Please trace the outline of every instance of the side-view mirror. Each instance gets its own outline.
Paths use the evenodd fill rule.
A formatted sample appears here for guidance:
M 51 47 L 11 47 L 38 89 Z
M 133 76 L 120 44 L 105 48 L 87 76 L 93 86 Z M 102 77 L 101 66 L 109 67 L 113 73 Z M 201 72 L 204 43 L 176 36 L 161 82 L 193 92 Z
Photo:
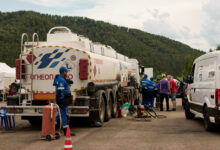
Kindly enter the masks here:
M 184 76 L 183 78 L 183 82 L 186 83 L 190 82 L 188 80 L 188 76 Z
M 187 83 L 188 84 L 194 83 L 193 82 L 193 76 L 189 75 L 184 77 L 183 78 L 183 82 Z
M 140 75 L 144 75 L 144 66 L 139 66 L 140 68 L 140 73 L 139 71 Z
M 193 82 L 193 76 L 189 75 L 188 78 L 188 84 L 194 83 Z

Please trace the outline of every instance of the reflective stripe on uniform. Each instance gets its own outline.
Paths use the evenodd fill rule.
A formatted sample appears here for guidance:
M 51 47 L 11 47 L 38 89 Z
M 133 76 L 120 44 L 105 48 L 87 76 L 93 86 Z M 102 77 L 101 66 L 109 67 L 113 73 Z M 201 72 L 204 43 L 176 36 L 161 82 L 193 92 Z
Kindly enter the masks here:
M 59 87 L 56 89 L 61 90 L 65 89 L 63 88 L 65 87 Z
M 67 125 L 63 126 L 63 128 L 68 128 L 69 126 L 70 125 Z

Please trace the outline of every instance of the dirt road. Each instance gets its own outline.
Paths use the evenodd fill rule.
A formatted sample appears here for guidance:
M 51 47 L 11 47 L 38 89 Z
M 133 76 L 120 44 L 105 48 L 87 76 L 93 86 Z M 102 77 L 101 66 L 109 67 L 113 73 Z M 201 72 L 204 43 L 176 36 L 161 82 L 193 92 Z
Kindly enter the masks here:
M 178 110 L 175 112 L 157 112 L 168 117 L 164 119 L 153 119 L 150 121 L 136 121 L 131 118 L 112 119 L 101 128 L 93 128 L 89 127 L 84 123 L 74 125 L 70 130 L 76 133 L 76 136 L 72 138 L 74 150 L 152 150 L 201 150 L 218 150 L 220 149 L 218 145 L 220 136 L 220 132 L 218 131 L 211 133 L 205 131 L 203 125 L 203 121 L 199 119 L 191 120 L 186 120 L 180 105 L 178 105 Z M 0 131 L 0 150 L 62 150 L 64 145 L 64 136 L 60 139 L 49 142 L 40 139 L 41 128 L 32 127 L 27 121 L 22 121 L 16 116 L 16 128 L 7 132 L 1 128 Z

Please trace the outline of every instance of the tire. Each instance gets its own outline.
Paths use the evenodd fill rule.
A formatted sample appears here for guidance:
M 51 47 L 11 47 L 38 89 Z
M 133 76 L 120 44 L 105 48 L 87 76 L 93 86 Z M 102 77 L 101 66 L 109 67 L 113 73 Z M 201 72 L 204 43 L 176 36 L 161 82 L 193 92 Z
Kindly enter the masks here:
M 112 105 L 112 118 L 117 118 L 118 116 L 118 112 L 117 99 L 117 93 L 115 93 L 114 99 L 114 103 Z
M 102 123 L 104 122 L 105 114 L 106 109 L 105 104 L 104 98 L 105 97 L 101 96 L 100 104 L 99 113 L 99 122 Z
M 132 88 L 130 91 L 131 98 L 131 102 L 130 105 L 134 105 L 135 97 L 134 90 Z
M 113 109 L 112 101 L 112 97 L 109 95 L 111 94 L 109 94 L 106 107 L 105 112 L 105 120 L 106 122 L 110 120 L 112 113 L 112 107 Z
M 191 113 L 190 111 L 190 107 L 188 102 L 186 102 L 184 103 L 185 115 L 186 119 L 190 119 L 188 120 L 193 119 L 195 118 L 195 114 Z
M 208 110 L 207 106 L 205 106 L 203 111 L 204 119 L 204 126 L 206 131 L 214 131 L 216 127 L 214 126 L 216 125 L 210 122 L 208 113 L 206 112 L 208 112 L 207 108 Z
M 91 111 L 90 113 L 89 120 L 90 124 L 95 124 L 93 123 L 99 122 L 101 125 L 104 121 L 105 117 L 105 101 L 103 95 L 104 91 L 101 90 L 97 92 L 96 95 L 97 100 L 95 108 L 99 108 L 98 109 L 97 111 Z
M 132 99 L 130 90 L 126 90 L 127 94 L 127 98 L 129 99 L 127 101 L 130 105 L 131 103 L 131 99 Z M 125 101 L 124 102 L 125 104 Z
M 137 89 L 135 90 L 136 98 L 134 104 L 135 105 L 140 105 L 140 97 L 141 95 Z

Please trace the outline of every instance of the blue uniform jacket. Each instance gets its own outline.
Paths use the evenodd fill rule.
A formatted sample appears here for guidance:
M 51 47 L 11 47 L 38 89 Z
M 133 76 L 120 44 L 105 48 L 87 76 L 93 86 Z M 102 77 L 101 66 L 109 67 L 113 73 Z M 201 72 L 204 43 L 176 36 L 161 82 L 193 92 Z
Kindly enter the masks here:
M 56 87 L 56 94 L 58 94 L 58 90 L 62 91 L 61 92 L 60 95 L 61 96 L 57 98 L 59 99 L 64 99 L 64 95 L 66 94 L 70 94 L 70 92 L 68 84 L 65 78 L 63 77 L 65 76 L 60 75 L 56 75 L 54 80 L 53 85 L 54 86 Z
M 154 92 L 156 87 L 155 86 L 155 82 L 151 81 L 149 81 L 147 85 L 148 92 Z
M 154 82 L 154 90 L 157 91 L 158 90 L 158 86 L 157 83 Z
M 156 90 L 157 90 L 157 84 L 154 82 L 147 79 L 143 79 L 141 80 L 142 88 L 143 88 L 147 90 L 148 92 L 152 92 Z
M 148 85 L 150 81 L 150 80 L 143 78 L 141 81 L 142 88 L 146 89 L 147 90 L 148 89 Z

